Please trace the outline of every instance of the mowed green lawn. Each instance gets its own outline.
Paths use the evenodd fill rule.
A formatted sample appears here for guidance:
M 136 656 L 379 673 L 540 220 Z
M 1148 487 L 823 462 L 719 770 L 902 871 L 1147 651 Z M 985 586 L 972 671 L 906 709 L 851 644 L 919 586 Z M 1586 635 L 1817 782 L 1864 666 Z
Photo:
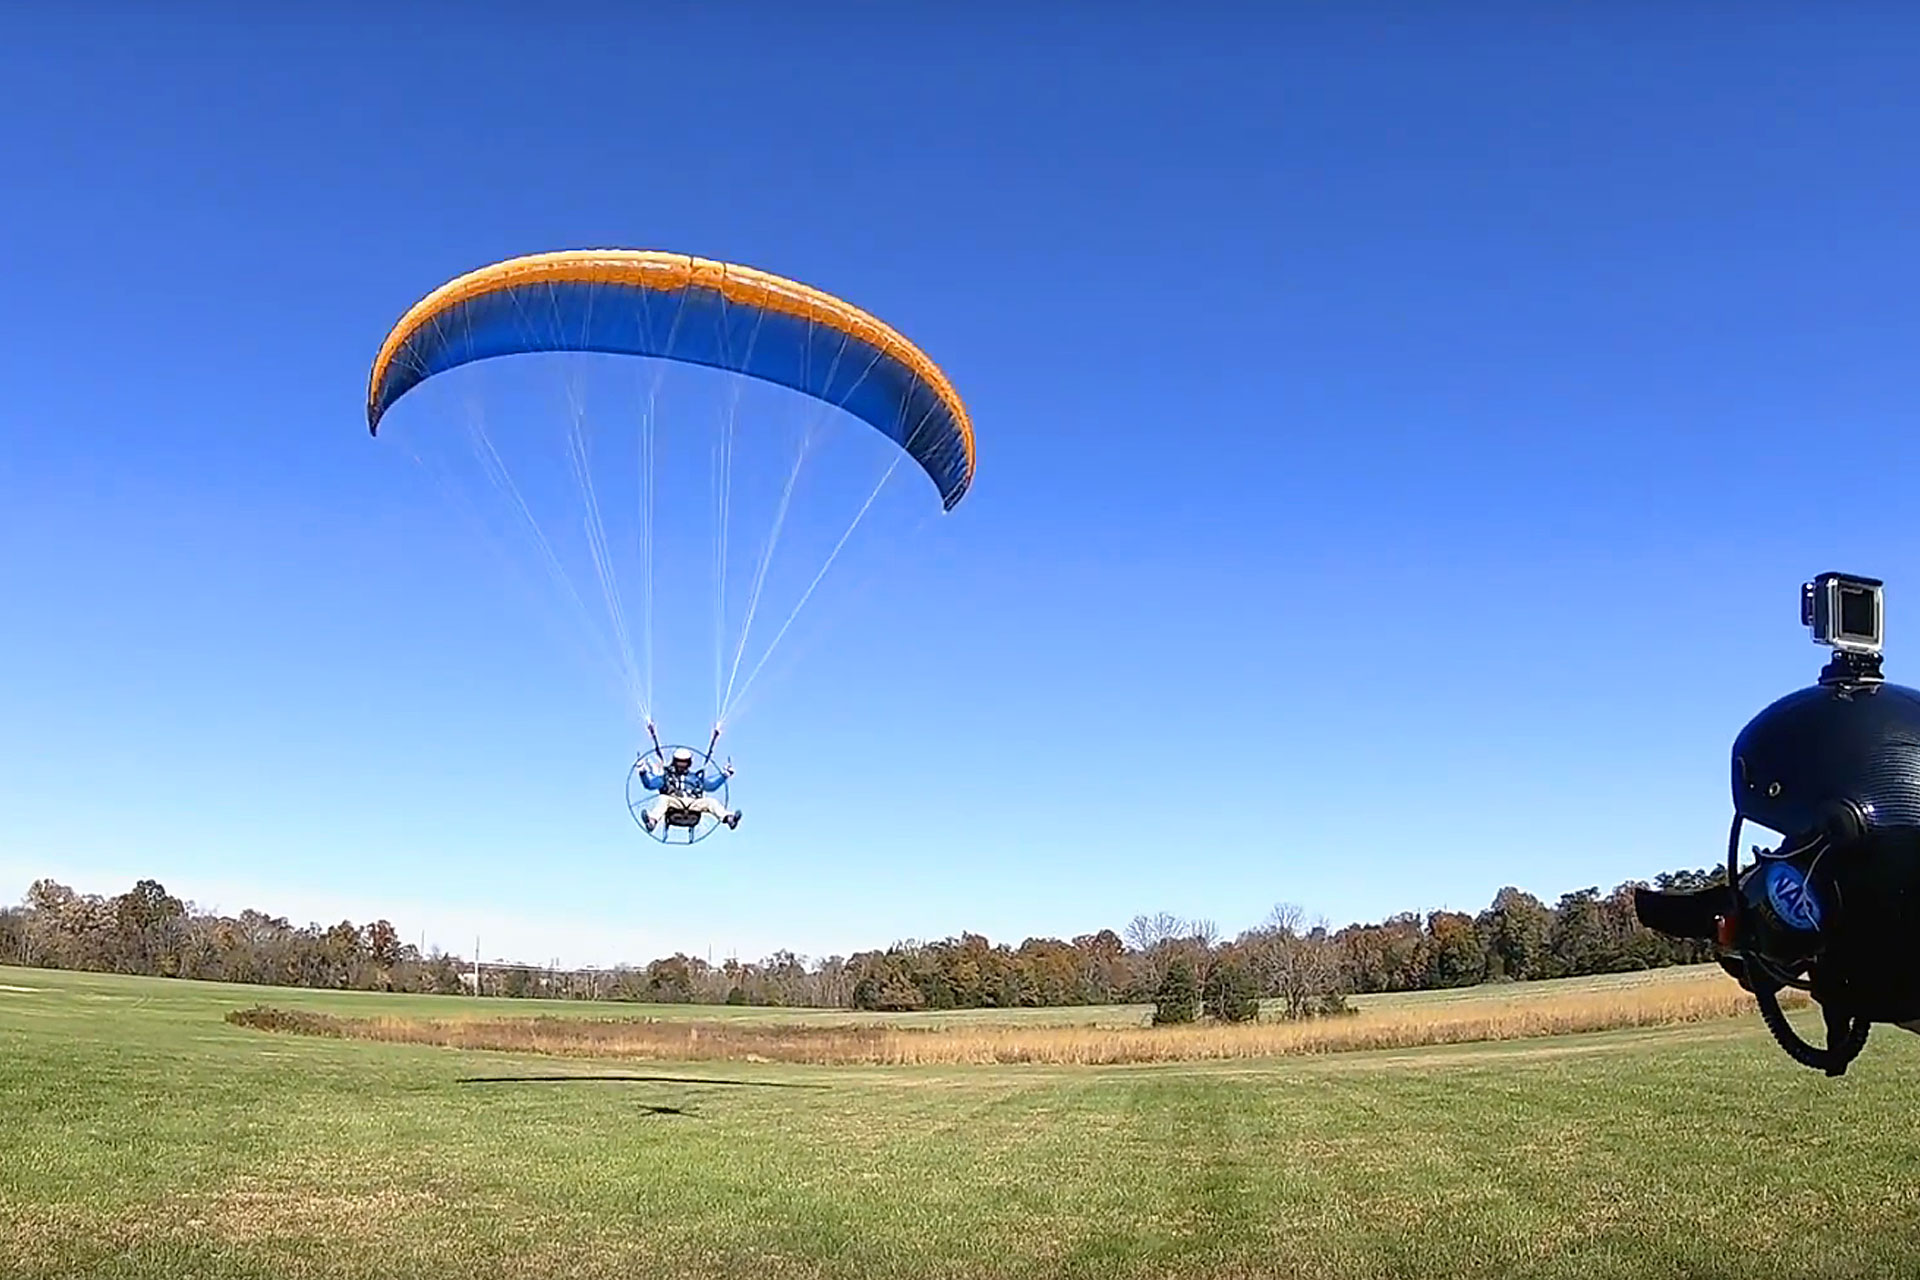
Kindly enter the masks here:
M 0 1273 L 9 1276 L 675 1277 L 1324 1276 L 1796 1277 L 1920 1275 L 1920 1037 L 1881 1029 L 1848 1078 L 1834 1082 L 1787 1062 L 1754 1018 L 1703 1027 L 1459 1048 L 1170 1067 L 869 1069 L 598 1063 L 268 1035 L 223 1024 L 226 1009 L 261 1002 L 361 1013 L 482 1003 L 239 988 L 0 968 Z M 555 1006 L 484 1001 L 488 1014 Z

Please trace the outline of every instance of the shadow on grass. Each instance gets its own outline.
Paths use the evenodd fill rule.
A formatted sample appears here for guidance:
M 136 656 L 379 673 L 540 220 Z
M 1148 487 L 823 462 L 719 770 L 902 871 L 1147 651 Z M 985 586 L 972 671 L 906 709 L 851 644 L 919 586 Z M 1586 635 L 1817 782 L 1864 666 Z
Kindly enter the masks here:
M 831 1087 L 824 1083 L 746 1080 L 634 1074 L 579 1074 L 575 1075 L 499 1075 L 459 1077 L 456 1082 L 462 1084 L 557 1083 L 583 1083 L 602 1082 L 672 1084 L 799 1089 L 823 1089 Z

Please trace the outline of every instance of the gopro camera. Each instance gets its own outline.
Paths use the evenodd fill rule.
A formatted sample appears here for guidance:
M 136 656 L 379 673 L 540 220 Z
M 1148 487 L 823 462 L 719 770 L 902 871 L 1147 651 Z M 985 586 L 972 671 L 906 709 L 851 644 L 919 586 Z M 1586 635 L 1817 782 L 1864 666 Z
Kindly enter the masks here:
M 1880 655 L 1883 645 L 1883 583 L 1879 580 L 1829 571 L 1802 585 L 1802 624 L 1810 629 L 1814 641 L 1845 654 Z

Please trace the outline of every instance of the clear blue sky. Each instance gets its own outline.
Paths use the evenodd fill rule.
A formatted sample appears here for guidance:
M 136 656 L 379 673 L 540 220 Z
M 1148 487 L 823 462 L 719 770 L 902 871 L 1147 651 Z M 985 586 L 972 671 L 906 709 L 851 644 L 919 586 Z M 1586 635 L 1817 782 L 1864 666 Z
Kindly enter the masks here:
M 1000 940 L 1091 931 L 1157 908 L 1246 928 L 1282 899 L 1341 924 L 1402 909 L 1479 908 L 1509 882 L 1545 896 L 1714 860 L 1724 844 L 1726 747 L 1747 716 L 1819 669 L 1796 615 L 1799 581 L 1828 567 L 1887 576 L 1891 678 L 1920 681 L 1914 388 L 1920 337 L 1920 20 L 1902 7 L 1340 6 L 964 5 L 936 22 L 918 5 L 337 5 L 299 19 L 236 4 L 14 6 L 0 19 L 2 295 L 9 333 L 0 354 L 0 892 L 13 898 L 39 873 L 105 893 L 147 874 L 202 904 L 326 921 L 384 915 L 429 945 L 578 963 L 790 947 L 809 956 L 973 929 Z M 766 691 L 732 743 L 747 822 L 683 855 L 662 852 L 628 821 L 618 782 L 636 743 L 620 707 L 527 618 L 521 594 L 362 416 L 365 373 L 384 331 L 415 298 L 458 272 L 522 252 L 606 244 L 666 248 L 762 266 L 829 289 L 895 322 L 943 364 L 973 409 L 981 446 L 976 489 L 870 589 L 821 602 L 828 635 Z M 795 513 L 813 537 L 843 516 Z

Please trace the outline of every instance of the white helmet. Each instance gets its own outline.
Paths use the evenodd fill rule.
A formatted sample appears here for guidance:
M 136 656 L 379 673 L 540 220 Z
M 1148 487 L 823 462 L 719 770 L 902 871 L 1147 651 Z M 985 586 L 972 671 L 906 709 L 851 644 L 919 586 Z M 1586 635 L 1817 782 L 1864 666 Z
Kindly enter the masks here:
M 676 771 L 683 771 L 689 769 L 693 762 L 692 752 L 686 748 L 678 748 L 672 754 L 672 765 Z

